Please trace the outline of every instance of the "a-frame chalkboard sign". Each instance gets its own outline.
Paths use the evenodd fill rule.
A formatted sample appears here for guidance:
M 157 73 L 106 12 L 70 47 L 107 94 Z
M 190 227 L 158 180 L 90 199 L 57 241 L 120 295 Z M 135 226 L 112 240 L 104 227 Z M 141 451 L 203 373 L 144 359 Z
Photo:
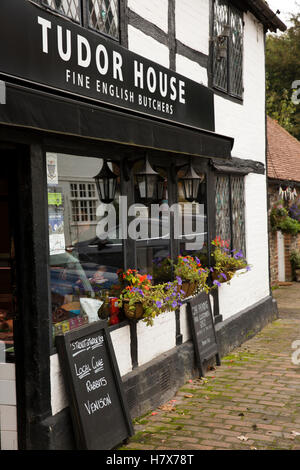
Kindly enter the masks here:
M 221 365 L 214 323 L 211 308 L 209 297 L 204 291 L 189 300 L 189 311 L 188 313 L 190 326 L 195 349 L 196 360 L 201 378 L 205 376 L 205 371 L 203 365 L 204 362 L 210 360 L 214 355 L 216 358 L 216 365 Z
M 134 434 L 133 428 L 123 390 L 122 383 L 113 347 L 106 322 L 101 321 L 83 326 L 56 337 L 56 344 L 67 391 L 75 436 L 78 449 L 89 450 L 111 450 Z

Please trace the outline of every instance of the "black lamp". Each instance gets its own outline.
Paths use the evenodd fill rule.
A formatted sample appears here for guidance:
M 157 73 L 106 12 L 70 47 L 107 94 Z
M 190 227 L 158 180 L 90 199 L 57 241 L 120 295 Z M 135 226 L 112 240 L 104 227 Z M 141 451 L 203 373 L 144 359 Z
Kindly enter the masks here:
M 197 174 L 190 163 L 188 168 L 185 174 L 180 180 L 182 183 L 184 192 L 184 196 L 187 201 L 190 202 L 197 200 L 200 185 L 203 181 L 205 177 L 204 173 L 200 176 Z
M 154 202 L 158 201 L 162 199 L 163 192 L 164 180 L 151 166 L 149 162 L 148 155 L 146 155 L 145 162 L 142 169 L 136 173 L 136 177 L 137 181 L 139 196 L 140 200 L 144 202 Z
M 106 160 L 104 160 L 103 165 L 100 171 L 94 178 L 96 184 L 99 197 L 100 201 L 106 204 L 109 204 L 114 201 L 115 197 L 117 181 L 117 176 L 109 168 Z

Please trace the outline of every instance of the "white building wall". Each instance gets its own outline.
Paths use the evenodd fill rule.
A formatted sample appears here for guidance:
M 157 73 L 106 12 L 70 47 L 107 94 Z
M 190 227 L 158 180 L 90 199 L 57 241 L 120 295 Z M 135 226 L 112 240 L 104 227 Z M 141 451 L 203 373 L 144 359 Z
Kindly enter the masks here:
M 151 0 L 151 3 L 147 0 L 128 0 L 128 8 L 147 20 L 154 24 L 165 32 L 169 31 L 168 30 L 168 0 Z
M 209 51 L 209 0 L 176 0 L 175 5 L 175 20 L 176 38 L 185 45 L 188 46 L 197 51 L 208 55 Z
M 176 54 L 176 72 L 191 79 L 192 80 L 200 84 L 207 86 L 208 84 L 208 80 L 207 69 L 201 66 L 197 63 L 181 55 Z
M 17 424 L 16 389 L 15 364 L 8 363 L 0 363 L 0 450 L 17 450 L 18 446 Z
M 168 68 L 169 66 L 169 48 L 163 44 L 149 36 L 148 36 L 133 26 L 129 25 L 128 30 L 128 46 L 131 51 Z

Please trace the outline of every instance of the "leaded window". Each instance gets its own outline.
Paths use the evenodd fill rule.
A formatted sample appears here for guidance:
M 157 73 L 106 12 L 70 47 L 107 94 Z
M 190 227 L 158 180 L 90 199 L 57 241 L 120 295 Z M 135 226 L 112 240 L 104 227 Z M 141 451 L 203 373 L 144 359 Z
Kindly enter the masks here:
M 84 26 L 92 29 L 109 36 L 115 39 L 119 39 L 119 0 L 41 0 L 42 4 L 50 9 L 55 11 Z
M 244 176 L 222 175 L 218 175 L 216 179 L 216 235 L 229 242 L 231 249 L 241 250 L 245 256 L 246 252 L 245 235 L 245 222 L 244 199 Z
M 42 0 L 45 5 L 69 18 L 74 21 L 79 22 L 80 22 L 80 0 Z
M 118 0 L 89 0 L 88 4 L 89 26 L 90 27 L 117 39 L 119 38 L 119 9 Z
M 242 98 L 243 94 L 243 16 L 242 12 L 228 3 L 228 0 L 214 0 L 213 44 L 213 86 L 236 97 Z

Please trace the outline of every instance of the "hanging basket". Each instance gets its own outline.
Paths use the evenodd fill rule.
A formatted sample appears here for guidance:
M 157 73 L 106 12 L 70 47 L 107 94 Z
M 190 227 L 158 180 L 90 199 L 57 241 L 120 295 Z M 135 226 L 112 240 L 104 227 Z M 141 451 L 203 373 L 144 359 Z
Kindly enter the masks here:
M 140 302 L 138 302 L 134 304 L 135 308 L 134 310 L 130 309 L 129 306 L 129 302 L 128 300 L 124 300 L 123 303 L 123 308 L 125 316 L 129 319 L 133 319 L 137 320 L 143 317 L 144 311 L 143 304 Z
M 193 295 L 197 287 L 197 283 L 195 282 L 183 281 L 182 284 L 181 288 L 185 293 L 185 297 L 189 297 Z
M 216 280 L 221 283 L 225 283 L 230 281 L 233 277 L 235 273 L 235 271 L 222 271 L 226 276 L 226 280 L 223 276 L 222 277 L 218 271 L 214 271 L 212 274 L 212 279 L 213 281 Z

